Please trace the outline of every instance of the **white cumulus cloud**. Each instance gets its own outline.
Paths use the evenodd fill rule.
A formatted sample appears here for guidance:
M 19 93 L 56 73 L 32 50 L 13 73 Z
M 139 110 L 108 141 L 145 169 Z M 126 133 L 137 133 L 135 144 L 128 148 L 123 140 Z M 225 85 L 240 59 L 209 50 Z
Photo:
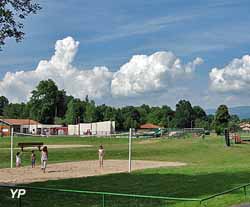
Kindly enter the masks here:
M 81 70 L 76 68 L 71 65 L 78 50 L 79 42 L 75 41 L 72 37 L 68 37 L 61 40 L 58 40 L 55 45 L 55 53 L 49 61 L 45 60 L 41 60 L 35 70 L 24 72 L 26 71 L 14 72 L 16 73 L 7 72 L 4 77 L 2 81 L 0 81 L 0 94 L 7 96 L 10 100 L 15 102 L 26 101 L 30 95 L 30 93 L 36 86 L 41 80 L 45 80 L 50 78 L 54 80 L 59 87 L 64 89 L 70 94 L 79 98 L 83 98 L 87 95 L 93 98 L 99 98 L 106 94 L 110 92 L 110 86 L 112 77 L 112 73 L 105 67 L 95 67 L 91 70 Z
M 186 64 L 182 64 L 180 59 L 175 56 L 172 52 L 160 51 L 162 52 L 157 52 L 149 56 L 145 55 L 136 55 L 131 58 L 129 62 L 123 65 L 114 75 L 111 86 L 112 94 L 116 96 L 132 96 L 145 93 L 150 92 L 165 90 L 177 79 L 186 77 L 191 75 L 194 71 L 197 65 L 201 64 L 204 61 L 200 58 L 197 58 L 193 61 Z
M 6 96 L 13 102 L 27 101 L 31 95 L 31 91 L 36 87 L 41 80 L 51 79 L 54 80 L 60 89 L 65 89 L 67 93 L 78 98 L 83 98 L 88 94 L 90 98 L 97 99 L 103 97 L 118 97 L 125 96 L 123 97 L 152 93 L 158 91 L 165 92 L 174 85 L 175 81 L 192 75 L 197 65 L 201 64 L 204 61 L 200 58 L 197 58 L 191 62 L 183 64 L 180 59 L 171 52 L 161 51 L 163 52 L 157 52 L 151 55 L 135 55 L 127 63 L 123 65 L 114 73 L 110 72 L 108 68 L 104 66 L 100 67 L 95 67 L 90 70 L 85 70 L 73 66 L 72 64 L 77 53 L 79 45 L 79 42 L 74 40 L 72 37 L 68 37 L 61 40 L 58 40 L 55 45 L 55 52 L 49 60 L 41 60 L 35 70 L 14 72 L 7 72 L 2 80 L 0 80 L 0 94 Z
M 220 68 L 213 68 L 209 74 L 211 83 L 210 86 L 211 89 L 217 92 L 224 92 L 249 93 L 250 85 L 250 55 L 246 55 L 241 58 L 242 59 L 237 59 L 237 58 L 231 61 L 228 65 L 223 68 L 219 69 Z

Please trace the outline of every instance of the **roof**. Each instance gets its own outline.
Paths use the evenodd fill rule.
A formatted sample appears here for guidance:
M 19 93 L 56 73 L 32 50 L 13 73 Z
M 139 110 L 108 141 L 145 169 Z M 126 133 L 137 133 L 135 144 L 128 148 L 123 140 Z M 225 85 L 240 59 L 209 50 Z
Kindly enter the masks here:
M 141 125 L 140 128 L 143 129 L 155 129 L 162 128 L 160 126 L 149 123 L 148 123 Z
M 36 121 L 31 119 L 0 119 L 0 121 L 4 122 L 10 125 L 36 125 L 40 123 Z
M 250 127 L 250 124 L 248 123 L 244 123 L 240 124 L 241 129 L 242 128 L 246 127 Z
M 245 127 L 241 129 L 245 131 L 250 131 L 250 128 L 249 127 Z

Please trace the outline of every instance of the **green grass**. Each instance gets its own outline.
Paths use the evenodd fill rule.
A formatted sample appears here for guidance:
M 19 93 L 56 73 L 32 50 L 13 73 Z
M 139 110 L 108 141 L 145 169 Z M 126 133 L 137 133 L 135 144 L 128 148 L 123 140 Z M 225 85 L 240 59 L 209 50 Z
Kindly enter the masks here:
M 133 172 L 132 174 L 123 173 L 110 175 L 73 179 L 69 179 L 36 183 L 32 184 L 32 186 L 98 191 L 140 194 L 162 196 L 197 198 L 202 198 L 250 182 L 250 144 L 234 145 L 231 148 L 225 147 L 224 138 L 213 136 L 208 136 L 203 140 L 199 138 L 173 139 L 153 139 L 146 141 L 139 139 L 133 140 L 133 159 L 186 162 L 188 166 L 179 168 L 167 168 L 151 169 Z M 58 149 L 49 149 L 50 156 L 49 163 L 83 160 L 97 159 L 96 152 L 99 144 L 104 144 L 106 152 L 106 159 L 127 159 L 128 155 L 128 139 L 92 138 L 65 137 L 37 138 L 27 138 L 17 137 L 14 143 L 33 140 L 42 141 L 46 144 L 89 144 L 94 146 L 90 148 Z M 41 198 L 51 196 L 53 205 L 48 202 L 46 206 L 73 206 L 101 206 L 101 197 L 92 196 L 68 195 L 61 193 L 54 193 L 42 192 L 35 206 L 44 206 L 40 203 Z M 245 198 L 242 190 L 208 201 L 207 205 L 213 207 L 225 207 L 233 204 L 250 201 L 250 187 L 247 198 Z M 107 206 L 165 206 L 165 202 L 148 199 L 136 199 L 107 198 Z M 1 160 L 0 167 L 9 167 L 9 149 L 3 149 L 10 146 L 8 137 L 0 141 L 0 154 Z M 200 206 L 196 203 L 178 202 L 169 204 L 174 207 L 191 206 Z M 27 150 L 23 155 L 24 165 L 29 164 L 30 151 Z M 28 203 L 28 197 L 26 197 L 26 206 L 30 206 Z M 81 205 L 77 205 L 77 201 L 81 201 Z M 33 200 L 38 196 L 32 196 Z

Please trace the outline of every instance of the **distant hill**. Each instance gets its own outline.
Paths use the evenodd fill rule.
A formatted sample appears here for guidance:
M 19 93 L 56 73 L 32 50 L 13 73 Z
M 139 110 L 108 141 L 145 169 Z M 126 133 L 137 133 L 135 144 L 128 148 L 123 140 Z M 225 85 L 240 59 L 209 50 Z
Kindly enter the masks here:
M 242 119 L 250 118 L 250 106 L 239 106 L 237 107 L 233 107 L 229 108 L 229 110 L 230 114 L 234 114 L 239 116 L 241 120 Z M 217 109 L 207 109 L 206 112 L 208 114 L 215 114 L 216 110 Z

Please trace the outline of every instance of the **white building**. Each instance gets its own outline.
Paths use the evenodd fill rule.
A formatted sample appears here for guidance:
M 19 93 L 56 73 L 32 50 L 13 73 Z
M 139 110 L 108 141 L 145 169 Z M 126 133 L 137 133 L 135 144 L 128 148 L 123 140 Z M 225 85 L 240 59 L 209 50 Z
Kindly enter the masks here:
M 106 136 L 115 133 L 115 121 L 103 121 L 103 122 L 85 123 L 81 123 L 77 125 L 68 125 L 68 135 L 76 135 L 81 136 L 85 135 L 89 135 Z

